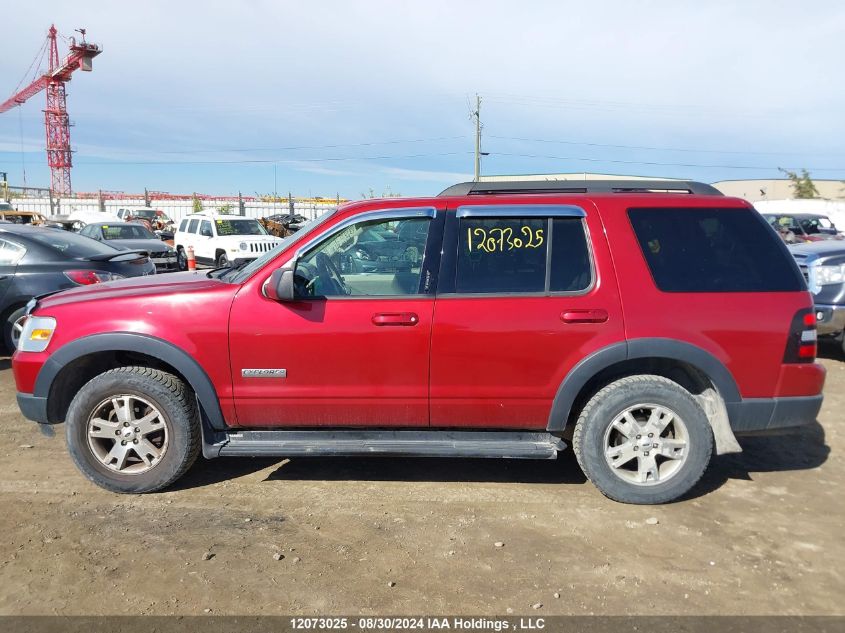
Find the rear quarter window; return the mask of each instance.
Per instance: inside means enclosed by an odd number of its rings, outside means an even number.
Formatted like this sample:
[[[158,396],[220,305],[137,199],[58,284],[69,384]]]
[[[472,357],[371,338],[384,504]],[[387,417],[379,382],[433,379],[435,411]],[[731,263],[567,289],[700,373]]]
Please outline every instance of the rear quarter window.
[[[662,208],[658,209],[630,209],[628,213],[636,237],[657,287],[663,292],[779,292],[805,290],[805,285],[797,266],[776,234],[756,211],[749,209],[723,208],[698,209],[682,208]]]

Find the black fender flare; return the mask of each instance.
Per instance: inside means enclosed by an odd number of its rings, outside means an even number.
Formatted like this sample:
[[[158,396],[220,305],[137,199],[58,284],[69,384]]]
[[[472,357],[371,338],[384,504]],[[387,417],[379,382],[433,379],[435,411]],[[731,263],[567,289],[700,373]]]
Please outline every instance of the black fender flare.
[[[565,429],[570,412],[578,395],[590,379],[603,370],[622,361],[643,358],[656,358],[676,360],[687,363],[697,368],[709,378],[726,404],[742,401],[738,387],[731,373],[719,359],[709,352],[697,346],[679,340],[664,338],[638,338],[616,343],[597,350],[584,358],[571,369],[560,385],[554,398],[547,425],[547,431],[559,434]]]
[[[61,371],[70,363],[84,356],[99,352],[113,352],[122,351],[139,353],[155,357],[172,366],[185,378],[195,393],[208,422],[212,428],[222,430],[228,428],[224,419],[217,394],[212,382],[205,371],[193,357],[183,350],[169,342],[149,335],[129,332],[114,332],[87,336],[70,342],[53,352],[39,372],[34,387],[33,396],[48,398],[52,384]]]

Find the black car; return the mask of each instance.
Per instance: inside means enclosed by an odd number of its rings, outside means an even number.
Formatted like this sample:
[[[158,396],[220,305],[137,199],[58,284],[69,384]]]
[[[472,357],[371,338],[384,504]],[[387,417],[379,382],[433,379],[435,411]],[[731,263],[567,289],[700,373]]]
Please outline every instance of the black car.
[[[160,237],[141,224],[129,222],[112,222],[108,223],[90,223],[80,230],[79,234],[102,242],[106,242],[111,246],[123,250],[142,250],[148,252],[158,272],[179,271],[175,250],[170,246],[164,243]]]
[[[0,324],[6,346],[11,351],[16,348],[27,303],[31,298],[82,285],[86,285],[130,277],[155,274],[155,266],[146,254],[117,249],[84,236],[68,232],[24,225],[2,224],[0,228]]]

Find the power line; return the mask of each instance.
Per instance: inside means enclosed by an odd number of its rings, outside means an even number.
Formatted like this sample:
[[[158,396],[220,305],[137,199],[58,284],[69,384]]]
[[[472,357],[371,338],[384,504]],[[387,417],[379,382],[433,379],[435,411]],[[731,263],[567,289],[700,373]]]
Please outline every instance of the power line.
[[[138,165],[193,165],[216,164],[263,164],[286,163],[319,162],[349,161],[386,160],[395,160],[442,156],[460,155],[471,154],[470,150],[458,152],[426,153],[409,155],[391,156],[362,156],[284,159],[280,158],[262,159],[218,160],[192,161],[136,161],[132,162],[116,160],[112,161],[91,161],[77,162],[76,165],[110,165],[115,166]]]
[[[488,135],[489,138],[541,143],[620,149],[630,149],[656,151],[669,151],[691,153],[703,153],[749,155],[769,155],[773,156],[794,155],[842,155],[842,153],[800,152],[764,152],[760,151],[720,150],[693,148],[687,148],[615,144],[609,144],[579,141],[546,139],[492,135]]]
[[[216,153],[243,152],[284,151],[319,149],[335,149],[351,147],[362,147],[411,143],[434,142],[448,140],[467,139],[468,135],[459,135],[457,136],[449,136],[428,138],[406,139],[339,144],[290,146],[283,147],[245,148],[200,149],[190,150],[145,150],[123,151],[117,153],[132,154],[193,154]]]
[[[535,158],[551,160],[563,160],[600,163],[609,163],[620,164],[698,168],[740,169],[749,170],[777,170],[779,166],[722,165],[687,163],[680,163],[649,161],[638,161],[584,157],[566,156],[558,156],[512,153],[492,152],[490,155],[527,158]],[[790,170],[803,169],[814,171],[845,172],[845,167],[783,167]]]

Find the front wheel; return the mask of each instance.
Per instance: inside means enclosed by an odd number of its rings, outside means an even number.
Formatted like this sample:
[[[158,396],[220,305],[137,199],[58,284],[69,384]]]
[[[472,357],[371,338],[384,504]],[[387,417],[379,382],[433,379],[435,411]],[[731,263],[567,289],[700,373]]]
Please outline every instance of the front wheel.
[[[107,490],[123,493],[140,493],[154,491],[166,487],[185,473],[198,456],[200,448],[200,430],[196,403],[186,386],[178,377],[162,371],[145,367],[121,367],[103,373],[86,383],[71,402],[66,419],[66,434],[69,451],[76,465],[88,479]]]
[[[700,479],[709,463],[713,444],[712,429],[705,413],[690,393],[676,383],[664,377],[652,375],[638,375],[620,379],[604,387],[592,397],[582,411],[576,424],[573,437],[573,449],[584,473],[606,497],[626,503],[654,504],[672,501],[687,493]]]
[[[23,330],[23,326],[26,319],[26,307],[21,307],[9,315],[3,325],[3,332],[5,344],[9,353],[14,353],[18,348],[21,334]]]
[[[230,266],[229,257],[222,251],[218,256],[216,261],[217,267],[221,268]]]
[[[180,246],[177,249],[177,264],[180,271],[188,271],[188,265],[187,256],[184,248]]]

